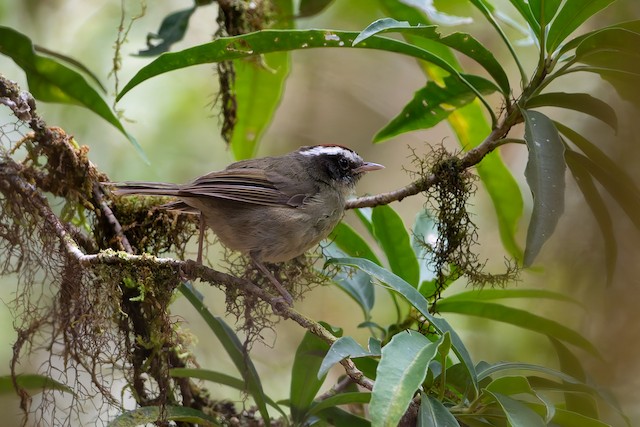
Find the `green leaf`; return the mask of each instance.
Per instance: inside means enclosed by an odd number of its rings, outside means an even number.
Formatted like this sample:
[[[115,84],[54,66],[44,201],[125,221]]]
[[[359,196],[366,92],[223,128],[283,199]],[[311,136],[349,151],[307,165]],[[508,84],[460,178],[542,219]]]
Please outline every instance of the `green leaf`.
[[[462,292],[448,296],[439,301],[483,301],[499,299],[514,298],[519,298],[532,299],[537,298],[567,302],[573,303],[582,306],[577,300],[563,294],[557,292],[538,289],[503,289],[476,289]]]
[[[579,380],[563,372],[543,366],[525,363],[515,362],[498,362],[494,364],[489,364],[485,362],[479,362],[477,369],[478,380],[485,380],[495,373],[501,373],[514,370],[519,371],[531,371],[540,372],[550,376],[555,377],[572,384],[582,384]]]
[[[320,375],[319,370],[330,346],[324,341],[310,332],[306,332],[300,344],[297,349],[292,369],[290,396],[290,401],[292,420],[299,425],[303,425],[308,416],[308,412],[312,403],[325,379],[326,373]]]
[[[503,376],[492,381],[485,389],[495,393],[499,393],[504,395],[527,394],[536,395],[526,378],[522,376]]]
[[[340,408],[335,407],[331,407],[323,410],[314,415],[326,422],[329,426],[346,427],[371,427],[370,421]]]
[[[527,0],[510,0],[511,3],[525,20],[530,27],[533,33],[537,35],[540,31],[540,26],[539,22],[533,14]]]
[[[235,83],[232,88],[236,103],[236,119],[229,144],[236,160],[246,159],[255,157],[259,143],[269,125],[282,98],[285,82],[288,76],[291,65],[291,53],[282,51],[270,53],[257,57],[234,61]],[[276,0],[275,4],[277,28],[292,26],[293,9],[291,0]]]
[[[558,13],[549,30],[547,37],[547,51],[552,52],[572,33],[583,23],[592,16],[615,1],[616,0],[566,0],[564,4]]]
[[[46,376],[38,374],[20,374],[15,377],[15,380],[18,386],[31,392],[38,393],[47,390],[55,390],[72,394],[72,395],[76,396],[72,389],[66,385]],[[4,376],[0,376],[0,395],[16,394],[11,374]]]
[[[557,92],[553,93],[546,93],[535,96],[527,100],[525,106],[528,109],[549,106],[570,109],[587,114],[599,119],[617,131],[617,117],[613,108],[607,103],[586,93],[572,93]]]
[[[371,340],[375,340],[370,337],[369,350],[366,350],[351,337],[341,337],[333,343],[326,353],[317,373],[318,377],[324,377],[332,366],[347,358],[354,358],[370,356],[380,356],[379,350],[380,345],[379,341],[376,346]]]
[[[471,315],[507,323],[550,336],[575,345],[589,352],[596,357],[600,357],[598,350],[590,342],[577,332],[557,322],[534,314],[525,310],[509,307],[503,305],[481,301],[472,301],[468,300],[458,301],[451,301],[443,299],[438,302],[438,310],[443,313],[447,312]]]
[[[478,389],[475,367],[468,351],[459,336],[445,319],[433,316],[429,311],[427,299],[408,283],[398,276],[366,259],[356,258],[340,258],[338,259],[331,259],[326,262],[330,264],[349,265],[358,268],[387,285],[400,294],[421,313],[439,335],[443,335],[447,332],[450,333],[452,349],[465,368],[474,391],[477,393]]]
[[[191,8],[171,13],[164,18],[157,33],[148,33],[147,40],[148,49],[138,51],[138,56],[156,56],[162,53],[169,51],[172,45],[182,40],[187,30],[189,21],[196,9],[196,5]],[[153,44],[152,41],[160,41],[156,44]]]
[[[431,361],[437,353],[438,346],[442,341],[442,337],[436,342],[432,342],[420,334],[414,331],[406,331],[394,335],[390,342],[382,348],[382,356],[377,371],[376,380],[373,387],[370,408],[370,413],[373,427],[380,426],[396,426],[408,407],[415,393],[425,379]]]
[[[391,138],[399,134],[415,130],[431,128],[445,119],[455,110],[472,102],[476,97],[475,93],[457,79],[449,76],[444,78],[444,87],[432,81],[427,82],[426,86],[415,92],[413,98],[403,109],[400,114],[393,119],[381,130],[374,137],[374,142],[380,142]],[[479,77],[470,75],[464,75],[465,79],[473,85],[483,94],[489,94],[498,89],[492,83]]]
[[[620,178],[620,174],[606,170],[599,164],[587,157],[574,151],[567,150],[565,154],[569,162],[573,164],[578,164],[597,180],[614,198],[636,227],[640,229],[640,195],[636,187],[628,184],[626,180]]]
[[[559,341],[551,337],[549,339],[555,348],[559,363],[562,371],[583,382],[586,382],[586,374],[579,359],[564,345]],[[598,419],[598,409],[596,404],[590,397],[566,392],[564,396],[566,409],[569,411],[577,412],[583,415],[593,418]]]
[[[193,306],[196,311],[201,315],[211,330],[216,336],[229,356],[243,378],[247,392],[253,397],[261,415],[267,424],[269,423],[269,414],[266,405],[266,397],[264,393],[258,373],[250,358],[246,353],[244,347],[235,333],[221,317],[213,316],[202,300],[196,293],[191,284],[183,284],[179,287],[180,291]]]
[[[379,33],[396,32],[406,35],[410,35],[432,40],[456,50],[471,58],[483,67],[494,79],[500,88],[503,94],[510,94],[510,87],[508,77],[506,73],[500,64],[489,50],[472,36],[470,34],[458,32],[442,37],[437,31],[437,26],[420,24],[413,26],[406,21],[401,22],[391,18],[384,18],[376,21],[363,30],[354,42],[354,46],[372,36]],[[468,76],[463,76],[468,82],[482,92],[481,87],[469,80]]]
[[[542,26],[547,26],[551,21],[555,15],[559,7],[563,0],[529,0],[529,6],[537,22]]]
[[[222,373],[205,369],[197,368],[172,368],[169,372],[171,377],[180,378],[194,378],[213,382],[227,386],[243,392],[246,392],[246,387],[245,382],[241,379]],[[277,403],[267,396],[265,396],[266,403],[280,412],[285,417],[287,416]]]
[[[552,234],[564,210],[565,173],[566,165],[564,158],[564,146],[552,121],[545,115],[536,111],[522,110],[525,121],[525,139],[529,152],[528,161],[525,171],[526,180],[533,194],[533,210],[527,233],[527,241],[524,258],[524,267],[531,265],[544,244]]]
[[[107,427],[131,427],[152,424],[161,419],[165,419],[171,421],[202,424],[204,426],[220,426],[216,419],[198,410],[192,408],[180,406],[164,406],[162,413],[159,406],[148,406],[125,412],[110,422]]]
[[[438,400],[431,396],[429,396],[423,392],[421,395],[421,403],[420,410],[418,414],[418,420],[417,427],[459,427],[459,424],[455,418],[443,404]]]
[[[89,84],[81,74],[51,58],[37,54],[30,39],[24,35],[10,28],[0,26],[0,53],[11,57],[17,65],[25,71],[30,92],[37,99],[47,102],[54,102],[75,105],[79,105],[88,109],[104,119],[116,128],[129,139],[143,159],[148,162],[146,156],[133,136],[127,133],[120,121],[95,88]]]
[[[591,210],[598,224],[604,243],[604,253],[606,268],[607,285],[611,284],[614,276],[617,260],[617,244],[612,220],[607,207],[593,181],[592,177],[586,169],[570,155],[568,157],[565,152],[565,159],[570,170],[579,188]]]
[[[566,427],[611,427],[611,425],[585,415],[567,410],[561,409],[556,409],[556,412],[552,420],[554,424]]]
[[[535,412],[524,404],[516,400],[498,393],[487,391],[488,394],[492,396],[502,409],[506,416],[509,425],[513,427],[527,426],[528,427],[545,427],[546,425],[541,417]]]
[[[350,226],[343,221],[342,220],[334,229],[328,238],[328,240],[332,242],[346,254],[352,257],[366,258],[377,264],[381,265],[381,263],[369,245],[360,234],[359,234]]]
[[[419,264],[411,246],[410,237],[399,215],[388,205],[377,206],[373,209],[372,220],[374,235],[379,242],[388,260],[392,272],[396,274],[415,287],[419,285],[420,273]]]
[[[435,223],[433,219],[424,208],[416,216],[412,229],[411,242],[412,247],[420,267],[420,283],[419,291],[429,281],[433,281],[436,275],[431,269],[432,255],[429,251],[427,245],[434,241],[437,236],[437,232]],[[426,293],[420,292],[424,295]]]
[[[367,392],[348,392],[346,393],[342,393],[331,396],[319,402],[314,402],[314,404],[309,411],[309,416],[315,415],[329,408],[340,405],[353,404],[368,404],[371,398],[371,393]]]

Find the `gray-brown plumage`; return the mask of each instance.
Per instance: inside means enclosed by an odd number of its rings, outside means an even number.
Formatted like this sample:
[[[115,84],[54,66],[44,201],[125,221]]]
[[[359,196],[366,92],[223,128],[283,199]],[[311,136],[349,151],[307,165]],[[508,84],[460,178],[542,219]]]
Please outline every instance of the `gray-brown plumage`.
[[[186,184],[176,184],[152,182],[134,182],[114,183],[114,193],[122,195],[131,194],[173,196],[179,200],[161,207],[200,215],[203,222],[212,229],[226,247],[249,255],[260,270],[267,275],[288,302],[292,302],[291,297],[264,266],[263,262],[284,262],[299,256],[328,236],[343,216],[346,198],[353,190],[357,181],[365,172],[380,169],[381,165],[366,162],[350,149],[335,145],[306,146],[284,156],[253,159],[233,163],[223,170],[209,173]]]

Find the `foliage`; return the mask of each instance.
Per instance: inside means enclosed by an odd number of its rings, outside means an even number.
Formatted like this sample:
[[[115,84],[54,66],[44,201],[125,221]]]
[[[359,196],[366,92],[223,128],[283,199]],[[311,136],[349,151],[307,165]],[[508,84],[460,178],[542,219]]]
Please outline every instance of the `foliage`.
[[[589,94],[548,91],[549,85],[578,73],[594,73],[611,84],[622,98],[637,104],[639,21],[630,21],[575,34],[580,26],[615,0],[511,1],[513,21],[537,47],[538,60],[529,73],[503,28],[507,14],[485,0],[468,1],[505,45],[519,74],[514,79],[493,52],[472,35],[461,31],[443,35],[443,14],[410,1],[378,0],[368,4],[386,15],[360,31],[293,28],[293,2],[284,0],[232,3],[219,1],[222,28],[212,42],[169,53],[171,45],[180,40],[199,4],[166,17],[143,56],[162,54],[140,69],[116,96],[117,101],[151,78],[190,66],[219,63],[224,135],[237,159],[253,156],[280,100],[290,66],[290,51],[315,48],[368,49],[410,56],[430,80],[373,139],[377,143],[448,120],[464,151],[456,156],[435,149],[428,160],[417,159],[417,180],[398,192],[354,200],[365,236],[343,223],[336,228],[325,251],[328,256],[326,275],[363,310],[363,327],[372,332],[366,349],[337,327],[316,322],[290,308],[280,308],[270,295],[240,273],[236,277],[187,262],[136,254],[150,247],[182,253],[193,228],[163,219],[151,221],[159,241],[127,243],[126,230],[141,221],[133,220],[122,229],[112,225],[126,219],[118,210],[131,209],[115,198],[106,204],[100,175],[68,136],[54,133],[36,116],[35,102],[3,80],[0,102],[34,130],[14,147],[2,148],[2,220],[7,258],[3,273],[22,273],[21,285],[34,285],[36,273],[57,278],[56,308],[90,295],[100,310],[60,313],[57,309],[24,311],[12,367],[13,381],[27,409],[28,389],[36,388],[81,393],[47,376],[16,376],[16,364],[25,345],[32,345],[42,325],[53,325],[54,342],[73,347],[58,354],[91,373],[102,364],[121,365],[130,390],[140,407],[122,413],[108,425],[131,426],[149,422],[222,425],[241,415],[226,405],[211,401],[191,380],[202,379],[244,390],[256,406],[244,421],[301,425],[540,426],[608,425],[601,406],[618,413],[615,422],[627,422],[614,399],[590,382],[569,345],[600,358],[597,348],[578,332],[554,320],[500,302],[507,299],[535,299],[573,305],[573,299],[551,291],[504,288],[515,280],[517,267],[529,267],[554,232],[564,208],[566,170],[574,177],[602,232],[606,248],[605,263],[609,281],[616,266],[615,240],[603,190],[615,200],[638,228],[640,190],[595,143],[539,108],[556,107],[591,116],[616,131],[619,121],[609,104]],[[224,320],[212,314],[189,283],[192,279],[200,279],[264,301],[279,315],[296,321],[308,330],[295,355],[289,400],[276,403],[263,388],[247,348]],[[28,37],[13,29],[0,26],[0,52],[12,58],[27,74],[30,92],[39,101],[80,104],[113,124],[140,150],[103,99],[99,82],[81,63],[34,46]],[[523,363],[474,361],[460,333],[447,322],[446,313],[458,313],[511,324],[547,336],[558,356],[561,370]],[[168,316],[173,289],[178,288],[205,321],[235,365],[240,377],[201,368],[181,352],[188,343]],[[474,166],[493,203],[505,250],[513,259],[502,274],[488,274],[475,252],[477,231],[467,211],[467,199],[475,189],[468,169]],[[524,252],[518,243],[517,226],[523,211],[520,190],[496,151],[499,145],[520,143],[529,152],[525,178],[534,199]],[[409,230],[388,203],[422,193],[426,198],[425,207]],[[386,289],[398,312],[394,323],[378,324],[373,317],[377,285]],[[77,230],[51,211],[44,193],[66,200],[69,217],[93,232]],[[341,362],[347,374],[328,392],[318,395],[330,366]],[[299,17],[330,10],[331,1],[300,1]],[[475,285],[495,287],[450,295],[447,288],[462,276]],[[468,73],[458,58],[471,59],[482,68],[482,75]],[[113,399],[101,376],[90,378],[105,399]],[[38,248],[55,260],[48,264],[35,258]],[[21,243],[35,235],[43,243],[37,248]],[[100,284],[108,296],[90,294],[92,284]],[[28,152],[21,163],[12,158],[21,146]],[[509,132],[523,122],[524,134],[517,138]],[[116,357],[101,358],[110,349],[117,348]],[[92,345],[78,346],[82,338]]]

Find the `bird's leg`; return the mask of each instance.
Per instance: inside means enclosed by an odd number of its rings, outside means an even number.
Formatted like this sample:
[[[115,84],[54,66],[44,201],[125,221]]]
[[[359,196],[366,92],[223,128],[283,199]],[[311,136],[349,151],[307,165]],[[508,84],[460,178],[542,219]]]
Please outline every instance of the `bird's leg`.
[[[203,247],[204,235],[206,226],[205,223],[204,216],[201,212],[200,215],[199,228],[198,251],[197,258],[196,262],[199,264],[202,264],[203,258]]]
[[[286,289],[277,279],[266,267],[263,263],[258,260],[255,255],[251,254],[251,259],[254,264],[270,281],[274,285],[285,301],[289,306],[293,306],[293,299],[289,292]]]

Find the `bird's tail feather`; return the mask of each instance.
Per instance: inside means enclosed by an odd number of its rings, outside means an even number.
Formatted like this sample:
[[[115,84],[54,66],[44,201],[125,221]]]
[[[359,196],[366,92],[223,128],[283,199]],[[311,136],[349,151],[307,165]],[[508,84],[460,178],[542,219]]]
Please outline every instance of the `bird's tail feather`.
[[[135,194],[142,195],[171,196],[176,196],[179,192],[179,186],[176,184],[156,182],[123,182],[119,183],[104,183],[111,187],[114,195],[131,195]]]

